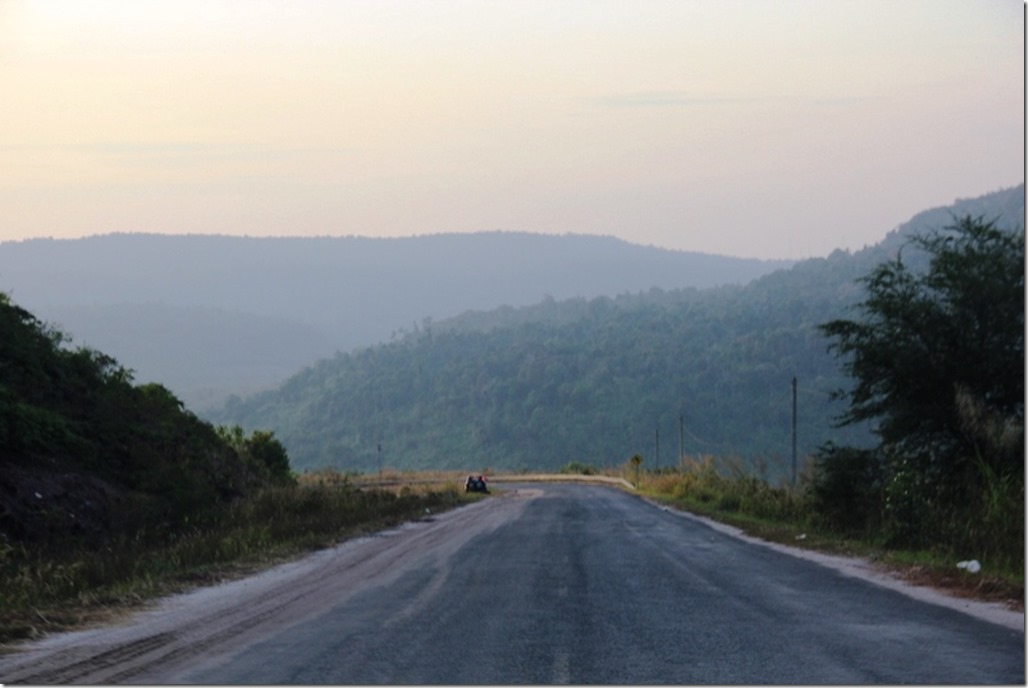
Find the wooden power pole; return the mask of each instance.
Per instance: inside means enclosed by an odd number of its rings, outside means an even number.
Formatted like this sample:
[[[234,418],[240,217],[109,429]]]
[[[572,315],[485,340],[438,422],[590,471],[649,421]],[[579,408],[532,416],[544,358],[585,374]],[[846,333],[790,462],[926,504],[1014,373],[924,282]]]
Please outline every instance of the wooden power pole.
[[[795,376],[792,379],[792,412],[791,433],[792,455],[792,484],[795,489],[797,482],[797,380]]]

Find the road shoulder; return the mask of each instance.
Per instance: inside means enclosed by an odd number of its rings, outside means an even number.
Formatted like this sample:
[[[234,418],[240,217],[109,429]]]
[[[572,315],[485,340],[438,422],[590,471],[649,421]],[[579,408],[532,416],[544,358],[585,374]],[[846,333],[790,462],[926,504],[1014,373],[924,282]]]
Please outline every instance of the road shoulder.
[[[891,589],[917,600],[955,610],[985,621],[1003,626],[1012,630],[1025,631],[1025,614],[1008,608],[1002,604],[956,597],[927,586],[916,585],[865,559],[828,554],[768,541],[748,535],[738,528],[707,517],[676,509],[649,499],[642,498],[656,508],[704,524],[717,531],[750,543],[766,547],[776,551],[817,563],[835,570],[844,575],[856,578]]]

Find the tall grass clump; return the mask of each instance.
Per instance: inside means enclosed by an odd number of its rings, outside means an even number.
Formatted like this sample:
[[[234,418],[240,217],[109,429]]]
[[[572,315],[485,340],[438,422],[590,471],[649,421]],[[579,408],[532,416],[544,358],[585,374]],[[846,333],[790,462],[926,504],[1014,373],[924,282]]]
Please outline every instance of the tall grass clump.
[[[758,466],[750,465],[735,457],[685,457],[675,469],[641,474],[639,492],[685,510],[738,526],[748,533],[762,538],[836,552],[868,556],[884,564],[906,569],[913,567],[945,587],[958,587],[974,593],[988,592],[995,599],[1016,605],[1023,602],[1024,560],[1024,481],[1016,476],[989,473],[990,462],[968,460],[968,471],[979,471],[984,488],[958,508],[933,508],[953,501],[945,495],[928,495],[903,481],[917,480],[919,476],[883,456],[879,449],[866,450],[828,445],[805,461],[796,484],[770,484]],[[977,577],[957,573],[956,562],[976,558],[989,572]],[[1007,438],[1024,436],[996,426],[993,451],[1012,450]],[[923,508],[934,516],[924,519]]]
[[[641,481],[642,491],[706,514],[715,515],[731,514],[749,519],[805,524],[809,518],[809,505],[804,492],[785,486],[772,486],[766,479],[756,476],[737,456],[724,459],[711,456],[684,457],[677,470],[667,470],[654,474],[647,474]]]

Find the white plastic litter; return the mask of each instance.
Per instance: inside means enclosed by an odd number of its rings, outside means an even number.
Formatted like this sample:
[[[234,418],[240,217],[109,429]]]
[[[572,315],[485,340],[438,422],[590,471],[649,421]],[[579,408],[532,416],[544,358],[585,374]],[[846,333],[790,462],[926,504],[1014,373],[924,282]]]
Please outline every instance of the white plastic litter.
[[[976,560],[969,560],[967,561],[961,561],[956,564],[957,568],[966,570],[970,573],[974,574],[980,572],[981,568],[980,563]]]

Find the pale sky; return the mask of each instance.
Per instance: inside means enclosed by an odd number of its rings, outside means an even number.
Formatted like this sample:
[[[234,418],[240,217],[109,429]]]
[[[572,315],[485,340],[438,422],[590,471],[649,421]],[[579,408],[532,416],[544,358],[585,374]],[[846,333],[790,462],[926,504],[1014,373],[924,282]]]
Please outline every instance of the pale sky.
[[[871,244],[921,210],[1019,184],[1024,180],[1024,6],[1020,0],[223,0],[0,0],[0,240],[77,237],[114,232],[207,233],[260,236],[395,236],[492,230],[614,235],[635,243],[744,257],[804,258]]]

